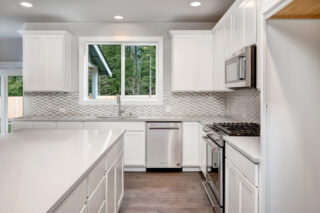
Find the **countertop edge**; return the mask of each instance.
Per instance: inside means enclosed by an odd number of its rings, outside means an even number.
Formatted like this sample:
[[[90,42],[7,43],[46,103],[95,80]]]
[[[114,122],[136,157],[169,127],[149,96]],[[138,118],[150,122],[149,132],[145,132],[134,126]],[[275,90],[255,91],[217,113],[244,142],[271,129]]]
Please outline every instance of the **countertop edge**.
[[[260,164],[261,162],[261,158],[255,158],[253,157],[244,150],[237,146],[232,142],[225,138],[224,139],[226,143],[227,143],[243,155],[247,158],[252,162],[256,164]]]

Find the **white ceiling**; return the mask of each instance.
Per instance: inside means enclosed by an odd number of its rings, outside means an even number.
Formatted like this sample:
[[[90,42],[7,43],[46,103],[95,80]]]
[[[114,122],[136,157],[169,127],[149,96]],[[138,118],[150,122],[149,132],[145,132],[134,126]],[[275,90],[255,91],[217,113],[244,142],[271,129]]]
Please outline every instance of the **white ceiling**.
[[[20,7],[20,0],[0,0],[0,37],[18,36],[17,31],[22,28],[24,22],[115,22],[112,16],[119,15],[125,16],[121,22],[176,22],[198,21],[202,22],[209,21],[217,21],[235,0],[197,0],[202,2],[202,6],[194,8],[189,5],[192,0],[22,0],[32,2],[35,7],[29,8]]]

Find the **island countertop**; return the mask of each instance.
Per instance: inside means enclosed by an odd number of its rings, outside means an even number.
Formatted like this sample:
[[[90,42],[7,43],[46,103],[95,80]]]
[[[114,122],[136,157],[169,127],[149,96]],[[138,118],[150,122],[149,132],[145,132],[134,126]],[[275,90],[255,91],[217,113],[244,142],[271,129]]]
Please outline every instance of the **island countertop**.
[[[43,129],[39,130],[27,130],[19,131],[6,135],[0,136],[0,212],[9,212],[13,213],[18,212],[47,212],[67,191],[71,190],[74,185],[78,183],[107,152],[119,138],[123,135],[124,131],[119,129],[95,130],[85,130],[81,129],[77,130],[52,130]]]

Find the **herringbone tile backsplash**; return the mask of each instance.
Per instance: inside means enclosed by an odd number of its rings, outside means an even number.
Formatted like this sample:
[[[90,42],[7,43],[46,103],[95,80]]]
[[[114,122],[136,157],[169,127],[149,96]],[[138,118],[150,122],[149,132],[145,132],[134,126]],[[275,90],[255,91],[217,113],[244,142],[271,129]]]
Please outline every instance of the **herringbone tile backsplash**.
[[[141,105],[137,106],[131,105],[124,105],[125,114],[131,113],[138,116],[146,116],[150,115],[154,116],[171,115],[224,115],[225,111],[225,98],[223,93],[174,93],[168,92],[164,94],[164,101],[163,105]],[[99,116],[105,116],[116,115],[118,109],[116,105],[79,105],[79,93],[30,93],[31,101],[31,116]]]
[[[255,90],[244,90],[225,93],[176,93],[166,92],[164,95],[164,101],[163,105],[141,105],[137,106],[131,105],[124,105],[125,114],[131,113],[137,116],[168,116],[172,115],[207,116],[222,116],[226,115],[237,119],[241,121],[259,122],[260,110],[260,103],[259,92]],[[30,108],[30,116],[64,117],[83,116],[109,116],[117,114],[117,105],[79,105],[79,93],[64,93],[58,92],[56,93],[28,93],[31,99]]]
[[[244,122],[255,122],[260,123],[260,93],[258,90],[254,89],[247,89],[243,90],[237,90],[229,93],[225,93],[225,99],[226,103],[225,114],[228,116]]]

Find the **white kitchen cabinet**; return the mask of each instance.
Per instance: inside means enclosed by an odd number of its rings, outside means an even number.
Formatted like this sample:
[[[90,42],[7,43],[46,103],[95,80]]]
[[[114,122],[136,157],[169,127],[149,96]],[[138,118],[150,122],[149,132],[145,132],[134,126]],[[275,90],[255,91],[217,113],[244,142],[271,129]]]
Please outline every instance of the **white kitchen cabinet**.
[[[115,189],[115,169],[115,165],[114,165],[107,171],[106,176],[106,199],[107,213],[115,213],[116,211],[116,206]]]
[[[244,176],[240,174],[239,177],[239,212],[252,213],[258,213],[258,188],[257,188],[248,181]]]
[[[84,128],[89,129],[100,129],[117,128],[126,130],[124,137],[124,165],[127,167],[136,168],[134,167],[140,168],[145,167],[146,163],[146,154],[145,149],[146,151],[145,136],[145,122],[84,122]]]
[[[123,198],[124,194],[124,171],[123,167],[124,163],[124,155],[123,151],[117,160],[117,161],[115,165],[116,185],[116,193],[115,191],[116,200],[117,210],[121,209],[120,208],[121,202]]]
[[[197,167],[198,165],[198,148],[199,142],[198,144],[199,136],[199,126],[198,122],[183,122],[182,127],[182,166],[185,167]]]
[[[47,92],[57,91],[70,92],[72,87],[71,82],[71,35],[65,31],[22,31],[23,39],[23,65],[24,87],[24,91],[30,92],[49,91]]]
[[[245,26],[244,19],[244,10],[242,4],[240,4],[233,12],[231,16],[232,20],[232,27],[231,48],[231,52],[232,54],[236,52],[242,48],[243,46],[244,48],[244,24]]]
[[[33,122],[32,124],[32,128],[35,129],[55,129],[57,126],[56,122],[53,122],[49,121],[47,122]]]
[[[83,122],[57,122],[57,128],[60,129],[82,129],[83,127]]]
[[[213,85],[214,91],[231,91],[231,90],[225,87],[225,45],[224,28],[225,27],[221,26],[214,31],[213,38]]]
[[[225,198],[226,202],[225,203],[225,213],[238,213],[242,212],[249,213],[258,213],[258,187],[254,186],[240,171],[232,162],[227,159],[225,161],[225,193],[226,191]]]
[[[244,46],[247,46],[252,45],[257,43],[257,0],[245,0],[242,5],[244,12]]]
[[[124,161],[126,166],[145,166],[146,164],[146,158],[145,160],[146,155],[145,150],[146,150],[145,137],[145,132],[143,131],[131,131],[129,130],[125,133],[124,138],[124,151],[125,149]]]
[[[223,58],[229,58],[232,54],[232,22],[233,20],[231,15],[226,18],[227,19],[223,22],[224,36],[224,53],[225,57]]]
[[[199,168],[203,175],[205,176],[206,174],[206,164],[207,156],[206,145],[206,141],[205,139],[206,135],[204,131],[203,133],[202,126],[203,125],[199,125],[199,133],[200,131],[199,138],[199,152],[198,160]]]
[[[233,165],[227,160],[225,160],[225,205],[225,213],[239,213],[239,188],[238,173]]]
[[[223,26],[224,30],[224,51],[225,59],[231,57],[235,53],[246,46],[256,44],[257,30],[257,0],[239,0],[235,2],[236,6],[231,8],[233,9],[228,16],[223,21],[222,25],[218,25],[218,27]],[[214,29],[215,33],[218,29]]]
[[[204,30],[202,31],[171,31],[172,39],[172,74],[171,85],[172,83],[171,91],[175,92],[184,91],[210,91],[213,89],[212,74],[212,35],[211,31]]]

